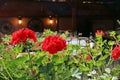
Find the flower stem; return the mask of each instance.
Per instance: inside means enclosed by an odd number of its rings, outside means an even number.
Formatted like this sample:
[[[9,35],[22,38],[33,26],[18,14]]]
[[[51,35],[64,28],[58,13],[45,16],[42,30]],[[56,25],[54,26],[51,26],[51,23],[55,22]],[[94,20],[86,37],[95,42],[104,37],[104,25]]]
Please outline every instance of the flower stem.
[[[12,76],[10,74],[7,69],[3,60],[2,58],[2,63],[5,69],[11,80],[13,80]]]
[[[28,49],[27,52],[29,57],[30,65],[31,75],[32,73],[32,69],[33,71],[32,66],[31,58],[30,53]]]
[[[99,74],[102,75],[102,73],[100,67],[98,67]]]
[[[0,72],[1,75],[3,75],[1,76],[2,78],[4,78],[5,80],[8,80],[8,78],[2,72]],[[3,76],[3,77],[2,76]]]
[[[108,63],[106,66],[107,68],[109,66],[112,61],[111,56]]]

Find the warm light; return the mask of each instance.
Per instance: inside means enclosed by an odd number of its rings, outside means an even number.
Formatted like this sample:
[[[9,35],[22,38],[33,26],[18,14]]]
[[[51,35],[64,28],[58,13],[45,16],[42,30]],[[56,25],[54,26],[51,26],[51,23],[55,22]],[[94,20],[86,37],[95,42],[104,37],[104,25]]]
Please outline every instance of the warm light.
[[[50,17],[49,15],[50,21],[49,20],[50,24],[53,24],[53,20],[51,15]]]
[[[19,20],[18,23],[21,24],[22,24],[22,20]]]
[[[18,23],[21,24],[22,24],[22,20],[21,16],[19,16]]]
[[[54,23],[53,22],[52,18],[50,21],[50,24]]]

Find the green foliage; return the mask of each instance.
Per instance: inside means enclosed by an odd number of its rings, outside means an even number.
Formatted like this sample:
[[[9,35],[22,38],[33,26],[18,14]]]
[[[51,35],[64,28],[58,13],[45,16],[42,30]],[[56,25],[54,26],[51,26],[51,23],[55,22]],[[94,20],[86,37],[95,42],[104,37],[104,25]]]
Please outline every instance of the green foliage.
[[[115,33],[117,32],[113,31],[111,33],[110,31],[110,36],[113,37],[117,34]]]
[[[82,47],[78,44],[79,45],[68,44],[66,50],[61,51],[56,54],[52,55],[47,52],[42,51],[39,47],[39,50],[33,50],[33,48],[35,45],[36,44],[28,40],[28,44],[27,42],[26,45],[22,44],[23,43],[14,46],[10,45],[5,45],[4,42],[9,42],[11,38],[11,36],[10,35],[6,35],[0,45],[0,79],[3,80],[81,80],[79,79],[88,80],[112,80],[113,77],[117,77],[119,74],[120,69],[120,65],[119,64],[113,65],[115,63],[111,58],[111,50],[113,49],[113,45],[117,42],[119,43],[120,39],[120,35],[116,35],[116,32],[114,31],[110,33],[110,37],[111,36],[115,38],[115,40],[105,40],[101,37],[103,36],[97,36],[96,39],[95,46],[92,48],[90,48],[90,44],[88,42],[86,47]],[[57,32],[49,31],[51,30],[46,30],[38,39],[39,44],[40,42],[40,46],[41,48],[41,43],[44,38],[45,37],[49,35],[57,35]],[[70,33],[67,32],[60,35],[61,36],[64,38]],[[90,57],[91,58],[87,60],[86,58],[89,54]],[[111,70],[108,72],[105,70],[109,68]],[[26,49],[24,53],[23,50],[23,49]]]
[[[49,29],[48,28],[45,32],[44,31],[42,36],[45,36],[43,37],[51,35],[56,35],[57,33],[58,32],[54,32]]]
[[[11,39],[11,35],[5,35],[2,39],[3,42],[9,42]]]

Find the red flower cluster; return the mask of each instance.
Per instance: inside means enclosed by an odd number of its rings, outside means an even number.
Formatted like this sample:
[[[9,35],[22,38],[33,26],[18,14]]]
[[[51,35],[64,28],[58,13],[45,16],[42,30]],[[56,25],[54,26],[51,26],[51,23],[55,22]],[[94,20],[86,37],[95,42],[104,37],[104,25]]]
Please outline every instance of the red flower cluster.
[[[113,61],[117,61],[119,59],[120,55],[120,46],[116,46],[111,52],[111,57],[115,60]]]
[[[96,37],[97,35],[104,36],[105,34],[103,30],[97,30],[95,33]]]
[[[32,70],[32,74],[36,75],[34,74],[36,74],[36,70],[34,70],[36,69]]]
[[[12,33],[12,38],[10,42],[10,44],[17,44],[21,42],[26,42],[26,41],[28,38],[35,42],[37,41],[37,39],[35,35],[35,32],[27,28],[23,28],[19,30]]]
[[[89,54],[87,55],[85,60],[87,61],[91,59],[91,56]]]
[[[47,51],[51,54],[53,54],[57,53],[57,52],[62,50],[65,49],[66,49],[66,40],[63,39],[59,36],[55,35],[53,36],[49,36],[45,37],[45,38],[42,43],[42,49],[43,51]]]

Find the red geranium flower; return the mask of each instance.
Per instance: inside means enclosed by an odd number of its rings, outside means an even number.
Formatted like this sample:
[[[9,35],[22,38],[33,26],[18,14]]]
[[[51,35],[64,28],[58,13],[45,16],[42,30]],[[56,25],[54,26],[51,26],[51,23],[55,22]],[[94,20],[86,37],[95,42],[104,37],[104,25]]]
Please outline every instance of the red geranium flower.
[[[91,59],[91,56],[89,54],[87,55],[85,60],[87,61]]]
[[[32,70],[32,74],[36,75],[34,74],[36,74],[36,70],[34,70],[36,69]]]
[[[47,51],[51,54],[53,54],[57,53],[57,52],[62,50],[66,48],[66,40],[63,39],[59,36],[55,35],[53,36],[49,36],[45,37],[45,38],[42,43],[42,49],[43,51]]]
[[[12,33],[12,38],[10,42],[10,44],[17,44],[21,42],[26,42],[26,41],[28,38],[35,42],[37,41],[37,39],[35,35],[35,32],[27,28],[23,28],[19,30]]]
[[[40,43],[38,41],[36,44],[36,47],[39,47],[40,45]]]
[[[113,61],[117,61],[119,59],[120,55],[120,46],[116,46],[111,52],[111,57],[115,60]]]
[[[95,33],[96,37],[97,35],[104,36],[105,34],[103,30],[97,30]]]

